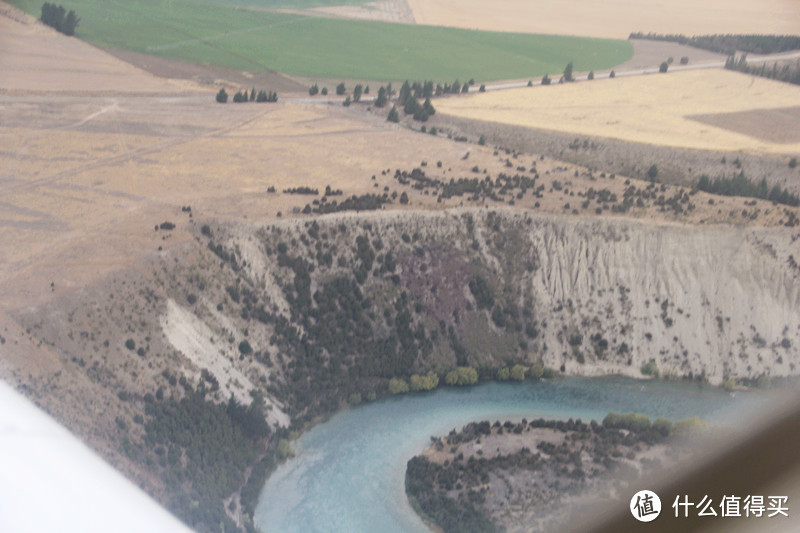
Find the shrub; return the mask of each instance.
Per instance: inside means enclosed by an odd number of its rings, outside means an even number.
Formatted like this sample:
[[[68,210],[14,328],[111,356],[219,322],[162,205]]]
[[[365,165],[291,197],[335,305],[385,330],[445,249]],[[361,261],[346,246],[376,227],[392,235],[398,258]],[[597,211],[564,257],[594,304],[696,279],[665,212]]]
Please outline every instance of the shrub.
[[[526,369],[523,365],[517,364],[510,369],[510,379],[517,381],[524,381],[526,373]]]
[[[681,56],[680,63],[682,65],[687,65],[689,61],[689,60],[688,56],[683,56],[682,58]]]
[[[536,363],[532,365],[528,372],[528,377],[531,379],[541,379],[544,374],[545,366],[541,363]]]
[[[403,379],[392,378],[389,382],[388,389],[390,393],[394,395],[409,392],[409,386]]]
[[[588,80],[593,80],[595,76],[593,70],[589,72],[588,76]]]
[[[323,96],[328,94],[328,90],[327,87],[323,87],[321,91],[321,95],[323,95]]]
[[[448,385],[453,385],[462,386],[471,385],[477,383],[478,377],[477,370],[471,367],[460,366],[446,374],[445,380]]]
[[[793,169],[797,167],[798,163],[798,161],[796,157],[792,157],[794,158],[791,158],[788,164],[789,168]]]
[[[666,73],[668,70],[669,65],[668,62],[664,61],[665,62],[662,62],[659,68],[659,72],[662,73]]]
[[[348,95],[343,102],[342,106],[343,105],[345,107],[349,107],[351,104],[351,97]]]
[[[640,370],[643,375],[655,377],[659,377],[659,370],[655,362],[650,361],[643,364],[640,368]]]
[[[484,135],[481,135],[478,141],[478,144],[482,146],[483,146],[486,144],[486,140]]]
[[[309,95],[312,96],[318,94],[319,90],[318,86],[316,83],[309,88]]]
[[[135,341],[132,339],[130,338],[125,341],[125,346],[128,350],[132,351],[135,350]]]
[[[246,355],[252,353],[252,348],[248,341],[244,340],[239,343],[238,347],[239,351],[242,355]]]
[[[550,85],[551,83],[551,79],[550,79],[548,74],[545,74],[542,79],[541,81],[541,85]]]
[[[652,164],[647,173],[648,178],[652,181],[657,177],[658,173],[658,168],[656,164]]]
[[[228,99],[228,95],[224,88],[221,88],[217,94],[216,97],[216,102],[221,103],[226,103]]]
[[[344,95],[346,91],[346,88],[344,82],[340,82],[336,87],[336,94],[339,96]]]
[[[486,91],[486,87],[485,84],[481,84],[478,91],[482,93]]]
[[[673,431],[675,435],[684,436],[695,435],[704,432],[708,429],[708,423],[696,416],[675,422],[673,426]]]
[[[609,75],[609,78],[615,78],[615,72],[616,71],[612,70]]]

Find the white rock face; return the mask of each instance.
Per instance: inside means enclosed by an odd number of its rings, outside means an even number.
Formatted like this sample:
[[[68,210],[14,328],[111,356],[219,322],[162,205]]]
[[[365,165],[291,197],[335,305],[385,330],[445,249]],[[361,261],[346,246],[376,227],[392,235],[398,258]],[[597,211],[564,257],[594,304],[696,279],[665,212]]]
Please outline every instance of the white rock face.
[[[725,227],[665,226],[610,220],[580,221],[569,219],[535,218],[526,236],[537,253],[540,267],[530,280],[540,308],[553,310],[563,305],[562,311],[551,311],[549,321],[584,333],[581,349],[589,348],[586,330],[601,334],[609,343],[604,363],[588,355],[584,372],[576,365],[567,363],[568,370],[580,373],[603,372],[629,366],[637,375],[641,364],[653,358],[663,372],[706,374],[712,382],[727,377],[755,377],[763,373],[780,376],[798,372],[790,364],[798,365],[798,338],[800,334],[800,271],[790,266],[788,256],[799,253],[788,232],[780,229],[741,229]],[[544,339],[553,346],[560,346],[555,328],[548,327]],[[630,349],[631,365],[627,365],[628,356],[616,352],[624,341]],[[551,364],[559,363],[559,354],[548,355]]]

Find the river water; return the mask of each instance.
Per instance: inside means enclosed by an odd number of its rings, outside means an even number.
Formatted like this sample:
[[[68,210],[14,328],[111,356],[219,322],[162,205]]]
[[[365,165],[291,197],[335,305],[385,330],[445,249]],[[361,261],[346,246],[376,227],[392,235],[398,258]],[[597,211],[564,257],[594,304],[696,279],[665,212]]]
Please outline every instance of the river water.
[[[408,460],[428,446],[432,435],[440,436],[471,421],[534,418],[574,418],[602,420],[608,412],[639,412],[654,418],[659,416],[674,420],[695,416],[714,422],[733,423],[766,404],[768,397],[758,393],[728,393],[714,388],[688,383],[673,383],[612,378],[566,378],[548,381],[513,383],[489,383],[467,388],[442,388],[426,393],[397,396],[343,411],[305,433],[293,444],[298,456],[279,467],[268,480],[261,494],[255,515],[255,522],[265,533],[364,532],[430,533],[408,503],[404,489],[405,466]]]

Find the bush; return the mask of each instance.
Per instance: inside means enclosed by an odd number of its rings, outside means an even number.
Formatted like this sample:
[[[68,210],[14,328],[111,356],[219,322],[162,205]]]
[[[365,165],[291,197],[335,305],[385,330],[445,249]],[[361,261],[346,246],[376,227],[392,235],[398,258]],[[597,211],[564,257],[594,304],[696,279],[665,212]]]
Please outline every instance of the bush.
[[[134,340],[129,338],[125,342],[125,346],[128,350],[133,351],[135,350],[135,342]]]
[[[346,91],[346,88],[344,82],[342,82],[337,85],[336,90],[336,94],[339,96],[344,95]]]
[[[228,95],[224,88],[221,88],[217,94],[216,97],[216,101],[219,103],[226,103],[228,99]]]
[[[666,73],[668,70],[669,64],[665,61],[663,62],[662,62],[659,68],[659,72],[662,73]]]
[[[478,380],[478,374],[476,368],[460,366],[448,373],[445,378],[446,383],[449,385],[463,386],[475,384]]]
[[[541,379],[544,374],[545,366],[541,363],[536,363],[532,365],[528,372],[528,377],[531,379]]]
[[[616,75],[614,70],[612,70],[609,75],[609,78],[615,78]]]
[[[680,63],[682,65],[686,65],[689,63],[689,59],[688,56],[683,56],[682,58],[681,56]]]
[[[486,140],[484,135],[481,135],[478,141],[478,144],[482,146],[483,146],[486,144]]]
[[[545,74],[542,79],[540,84],[544,86],[552,84],[551,83],[551,79],[550,79],[548,74]]]
[[[485,84],[481,84],[479,88],[479,92],[482,92],[480,93],[486,92],[486,88]]]
[[[403,379],[392,378],[389,382],[388,389],[390,393],[394,395],[409,392],[409,386]]]
[[[593,80],[595,76],[593,70],[589,72],[588,76],[588,80]]]
[[[238,347],[239,351],[242,355],[246,355],[252,353],[252,348],[248,341],[244,340],[240,342]]]
[[[641,373],[644,375],[649,376],[656,378],[659,376],[659,370],[655,362],[650,361],[643,364],[640,368]]]
[[[510,369],[510,379],[517,381],[524,381],[526,373],[526,369],[523,365],[517,364]]]
[[[345,107],[349,107],[351,104],[351,97],[348,95],[343,102],[343,106]]]
[[[793,169],[797,167],[798,163],[798,161],[796,157],[792,157],[794,158],[791,158],[788,164],[789,168]]]
[[[648,178],[652,181],[654,181],[658,174],[658,168],[656,164],[652,164],[647,173]]]

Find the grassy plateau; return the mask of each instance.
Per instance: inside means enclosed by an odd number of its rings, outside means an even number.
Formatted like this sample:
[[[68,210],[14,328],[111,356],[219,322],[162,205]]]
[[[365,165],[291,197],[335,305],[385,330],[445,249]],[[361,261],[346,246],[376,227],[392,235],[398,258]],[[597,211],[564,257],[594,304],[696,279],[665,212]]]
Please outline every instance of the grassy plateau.
[[[118,48],[166,58],[253,71],[273,70],[292,75],[325,78],[349,78],[382,80],[429,79],[448,82],[457,78],[484,81],[533,77],[560,73],[568,61],[574,61],[575,71],[610,68],[633,57],[629,42],[618,40],[477,31],[450,28],[313,17],[193,0],[68,0],[63,7],[75,10],[81,19],[75,35],[98,46]],[[40,13],[42,0],[9,0],[12,4],[37,17]],[[275,7],[275,3],[266,1],[265,8]]]

